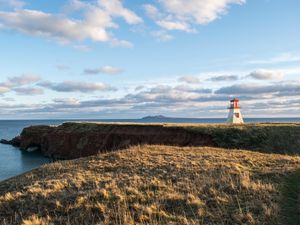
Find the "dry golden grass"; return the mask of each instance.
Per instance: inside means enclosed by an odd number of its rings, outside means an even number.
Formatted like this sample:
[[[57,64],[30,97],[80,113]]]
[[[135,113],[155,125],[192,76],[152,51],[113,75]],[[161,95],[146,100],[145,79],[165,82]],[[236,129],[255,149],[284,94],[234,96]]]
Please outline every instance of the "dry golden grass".
[[[26,225],[51,224],[185,224],[280,224],[280,189],[284,176],[298,169],[300,165],[300,157],[294,157],[233,150],[228,150],[212,148],[187,148],[160,146],[137,146],[126,150],[70,161],[66,161],[45,166],[28,173],[0,183],[0,224],[22,224]]]

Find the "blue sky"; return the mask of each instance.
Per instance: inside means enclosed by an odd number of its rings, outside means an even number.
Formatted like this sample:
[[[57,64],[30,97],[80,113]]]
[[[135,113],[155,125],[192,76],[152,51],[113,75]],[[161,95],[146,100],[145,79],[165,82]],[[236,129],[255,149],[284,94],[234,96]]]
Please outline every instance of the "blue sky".
[[[233,97],[240,97],[245,117],[300,117],[300,39],[300,2],[296,0],[165,0],[142,1],[116,0],[62,0],[42,1],[0,0],[0,119],[27,118],[33,119],[46,118],[137,118],[148,115],[159,114],[178,117],[226,117],[228,100]]]

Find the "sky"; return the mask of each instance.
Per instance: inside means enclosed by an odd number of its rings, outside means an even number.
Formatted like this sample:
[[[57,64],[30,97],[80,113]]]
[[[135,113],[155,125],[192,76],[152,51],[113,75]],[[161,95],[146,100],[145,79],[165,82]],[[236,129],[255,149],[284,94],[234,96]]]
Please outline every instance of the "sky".
[[[242,112],[245,117],[300,117],[300,0],[129,0],[53,0],[49,1],[31,0],[0,0],[0,119],[128,119],[160,114],[171,117],[208,118],[223,118],[227,117],[229,100],[235,96],[241,100]]]

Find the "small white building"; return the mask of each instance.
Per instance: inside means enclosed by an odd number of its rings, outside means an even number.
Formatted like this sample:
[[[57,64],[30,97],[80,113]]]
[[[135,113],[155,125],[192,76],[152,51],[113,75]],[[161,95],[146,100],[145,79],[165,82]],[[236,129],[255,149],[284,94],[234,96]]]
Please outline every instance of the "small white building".
[[[227,123],[234,124],[244,124],[243,116],[242,116],[240,108],[239,100],[235,98],[230,101],[229,113]]]

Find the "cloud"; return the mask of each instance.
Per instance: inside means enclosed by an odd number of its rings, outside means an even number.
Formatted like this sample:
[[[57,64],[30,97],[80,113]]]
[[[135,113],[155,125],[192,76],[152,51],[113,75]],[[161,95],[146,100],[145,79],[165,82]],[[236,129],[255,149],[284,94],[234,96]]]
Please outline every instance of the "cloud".
[[[163,20],[157,21],[157,23],[160,27],[170,31],[172,30],[176,30],[189,32],[193,32],[194,30],[190,28],[189,24],[186,23],[181,21],[172,21],[172,20],[168,18]]]
[[[177,80],[180,82],[182,82],[190,84],[196,84],[200,83],[200,79],[196,77],[192,76],[184,76],[182,77],[181,77]]]
[[[278,80],[283,78],[284,77],[284,73],[280,71],[269,70],[259,69],[249,74],[247,77],[249,77],[260,80]]]
[[[182,85],[176,86],[174,87],[166,85],[158,85],[153,87],[146,89],[134,94],[129,94],[125,96],[122,100],[123,101],[141,104],[148,103],[160,103],[169,104],[183,102],[191,102],[198,101],[199,98],[205,98],[203,97],[212,94],[212,89],[202,88],[196,88],[188,86]]]
[[[188,32],[195,31],[191,27],[195,25],[203,25],[212,22],[228,12],[230,5],[237,4],[243,4],[247,1],[243,0],[183,0],[158,0],[163,10],[159,10],[159,9],[153,5],[149,4],[144,5],[144,8],[148,16],[156,22],[160,26],[165,29],[170,30],[180,30]]]
[[[122,110],[129,109],[133,110],[138,108],[142,109],[146,109],[152,107],[167,107],[174,106],[177,104],[189,104],[193,105],[197,102],[204,101],[210,101],[224,99],[224,96],[219,96],[209,97],[213,90],[207,89],[198,88],[194,88],[187,86],[177,86],[173,87],[164,85],[158,85],[138,92],[134,94],[128,94],[120,98],[87,100],[81,101],[77,99],[72,98],[54,99],[52,104],[47,105],[47,110],[51,109],[55,111],[60,111],[57,109],[62,109],[69,110],[73,108],[80,109],[88,109],[93,111],[93,108],[104,108],[107,110],[111,109]]]
[[[80,104],[80,101],[78,99],[74,98],[56,98],[52,100],[54,101],[53,102],[58,104],[69,105],[73,105],[75,106]]]
[[[30,84],[35,83],[41,80],[41,77],[38,75],[32,74],[24,74],[24,75],[13,77],[8,78],[8,84],[12,86],[19,86],[26,85]]]
[[[13,98],[9,97],[5,97],[1,99],[7,102],[13,102],[16,100]]]
[[[63,71],[67,70],[69,70],[72,69],[68,66],[63,64],[59,64],[55,66],[57,70]]]
[[[255,97],[258,99],[263,98],[263,95],[269,95],[270,98],[273,98],[277,96],[283,97],[292,96],[300,96],[300,86],[299,84],[291,83],[277,83],[275,84],[268,85],[254,84],[238,84],[221,88],[215,91],[216,94],[239,95],[257,96]]]
[[[131,116],[146,115],[150,113],[174,113],[173,115],[197,117],[210,115],[211,116],[222,116],[226,117],[228,112],[226,106],[232,95],[237,96],[242,100],[243,110],[248,113],[254,113],[251,115],[271,115],[275,110],[277,114],[282,112],[292,114],[300,109],[300,85],[294,82],[282,83],[283,82],[264,85],[255,83],[251,84],[242,84],[222,87],[215,91],[211,89],[203,87],[196,87],[193,85],[179,85],[175,86],[167,85],[159,85],[148,87],[141,87],[130,93],[119,97],[109,98],[97,97],[87,100],[82,100],[75,98],[55,98],[52,102],[36,104],[35,103],[27,104],[2,105],[6,112],[11,115],[19,114],[20,115],[44,115],[46,118],[50,112],[52,116],[59,116],[64,115],[70,119],[70,116],[79,117],[85,117],[89,116],[94,118],[98,115],[110,117]],[[67,85],[60,83],[52,83],[48,82],[47,86],[51,89],[60,89],[57,91],[78,91],[78,87],[79,83],[75,85]],[[66,90],[66,86],[72,86]],[[294,98],[287,98],[292,95]],[[2,110],[0,114],[5,114]]]
[[[78,21],[70,19],[60,15],[55,15],[47,13],[41,11],[31,10],[20,10],[12,12],[0,12],[0,21],[7,27],[18,31],[24,33],[29,34],[33,36],[40,36],[52,38],[62,42],[77,41],[81,41],[88,38],[95,41],[109,41],[109,35],[106,30],[106,28],[113,27],[114,25],[108,15],[101,11],[95,11],[91,13],[85,21]],[[102,18],[101,22],[96,22],[101,18]]]
[[[134,24],[141,23],[142,19],[133,12],[124,7],[123,6],[121,0],[107,0],[97,1],[97,4],[92,4],[77,0],[72,2],[77,2],[79,9],[84,10],[84,14],[83,18],[69,18],[65,15],[48,13],[36,10],[20,9],[9,12],[0,11],[0,23],[6,28],[34,36],[40,36],[50,38],[58,41],[62,43],[67,43],[77,41],[82,41],[88,39],[98,42],[111,42],[116,43],[117,39],[110,34],[109,29],[118,28],[118,25],[113,20],[114,17],[121,17],[129,24]]]
[[[118,16],[123,18],[129,24],[135,24],[142,23],[143,21],[142,19],[133,12],[123,7],[122,2],[123,1],[117,0],[102,0],[98,1],[98,4],[104,8],[106,12],[113,16]]]
[[[163,42],[169,41],[174,39],[174,36],[173,36],[169,34],[165,31],[164,30],[161,30],[157,31],[151,32],[151,35],[157,39],[158,41]]]
[[[240,78],[236,75],[223,75],[219,76],[215,76],[211,78],[208,79],[208,81],[218,82],[229,81],[236,81]]]
[[[151,19],[155,21],[156,24],[162,28],[170,31],[173,30],[177,30],[189,32],[193,32],[194,30],[190,28],[190,25],[184,21],[176,20],[170,15],[165,15],[167,14],[161,13],[155,6],[148,4],[146,4],[143,6],[146,13]]]
[[[24,75],[12,77],[7,78],[7,80],[3,82],[0,83],[0,95],[8,92],[15,91],[17,94],[32,95],[42,94],[42,90],[30,87],[25,87],[23,86],[34,84],[42,79],[41,78],[41,77],[37,75],[32,74],[24,74]]]
[[[230,4],[244,4],[246,0],[219,0],[215,1],[207,0],[159,0],[165,9],[176,17],[182,20],[191,21],[198,24],[206,24],[212,22],[218,18],[222,15],[227,13]]]
[[[25,6],[26,3],[24,1],[18,0],[0,0],[0,5],[4,4],[15,8],[23,8],[21,7]]]
[[[132,48],[134,46],[133,43],[130,42],[125,40],[120,40],[113,38],[110,42],[110,46],[113,47],[119,47],[128,48]]]
[[[0,84],[0,95],[1,95],[10,91],[10,88],[3,86]]]
[[[29,96],[38,95],[42,95],[44,93],[43,89],[39,88],[29,87],[22,87],[24,88],[20,87],[22,88],[14,88],[13,91],[14,91],[19,95],[31,95]]]
[[[163,15],[156,7],[150,4],[146,4],[144,5],[143,6],[143,7],[146,13],[151,19],[156,20],[158,18],[162,17]]]
[[[5,81],[0,83],[0,94],[3,94],[9,92],[13,90],[13,88],[17,88],[22,86],[27,85],[33,84],[41,80],[40,76],[36,75],[24,74],[24,75],[12,77],[10,77]]]
[[[41,81],[38,85],[42,87],[47,88],[54,91],[61,92],[75,92],[88,93],[92,93],[98,91],[115,91],[116,89],[110,86],[100,82],[97,83],[80,81],[66,81],[59,83],[57,83],[46,81],[42,82]]]
[[[122,69],[110,66],[106,66],[96,69],[86,69],[84,70],[84,74],[89,75],[104,74],[111,75],[115,75],[123,73],[123,70]]]

